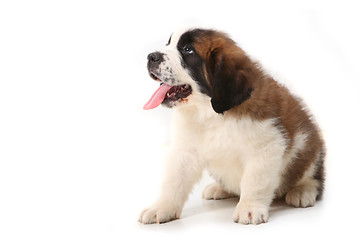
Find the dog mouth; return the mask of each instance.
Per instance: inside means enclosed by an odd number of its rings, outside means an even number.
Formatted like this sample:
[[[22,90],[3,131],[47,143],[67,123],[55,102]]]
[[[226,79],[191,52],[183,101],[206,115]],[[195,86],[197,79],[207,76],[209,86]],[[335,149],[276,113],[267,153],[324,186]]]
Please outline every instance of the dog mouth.
[[[183,99],[187,97],[191,94],[192,90],[190,85],[188,84],[182,84],[184,85],[172,86],[166,94],[164,100],[177,101],[175,100]]]
[[[143,108],[146,110],[152,109],[158,107],[161,103],[166,102],[173,102],[178,101],[182,102],[183,101],[192,93],[192,89],[190,85],[189,84],[177,85],[175,86],[169,85],[165,83],[161,83],[159,88],[155,91],[149,100],[144,106]],[[152,78],[156,80],[158,79],[154,74],[150,74]]]

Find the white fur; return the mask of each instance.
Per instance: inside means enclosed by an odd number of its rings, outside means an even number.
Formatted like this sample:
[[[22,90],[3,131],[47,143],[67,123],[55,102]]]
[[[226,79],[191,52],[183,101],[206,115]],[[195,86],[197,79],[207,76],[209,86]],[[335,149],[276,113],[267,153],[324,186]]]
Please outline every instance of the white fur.
[[[215,182],[211,184],[210,184],[204,188],[202,196],[204,199],[209,200],[213,199],[214,200],[225,199],[235,197],[238,195],[225,191],[222,185],[216,182]]]
[[[195,96],[190,103],[175,109],[173,141],[172,150],[168,159],[165,178],[160,199],[151,207],[141,215],[140,221],[144,223],[162,222],[179,217],[182,208],[195,182],[199,180],[204,169],[207,169],[214,178],[220,181],[226,192],[242,195],[234,214],[234,220],[243,223],[251,223],[255,224],[268,221],[268,208],[274,196],[274,192],[280,183],[280,174],[283,163],[283,157],[286,147],[286,141],[280,131],[273,124],[275,120],[255,121],[249,118],[236,118],[226,114],[220,115],[214,112],[209,104],[197,100]]]

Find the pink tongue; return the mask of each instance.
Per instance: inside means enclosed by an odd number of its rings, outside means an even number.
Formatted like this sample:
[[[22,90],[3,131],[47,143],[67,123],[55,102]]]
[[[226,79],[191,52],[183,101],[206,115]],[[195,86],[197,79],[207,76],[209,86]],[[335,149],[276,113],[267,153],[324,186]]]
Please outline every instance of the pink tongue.
[[[143,107],[144,110],[149,110],[157,107],[161,104],[165,97],[167,92],[173,87],[171,86],[166,84],[162,84],[153,94],[149,100]]]

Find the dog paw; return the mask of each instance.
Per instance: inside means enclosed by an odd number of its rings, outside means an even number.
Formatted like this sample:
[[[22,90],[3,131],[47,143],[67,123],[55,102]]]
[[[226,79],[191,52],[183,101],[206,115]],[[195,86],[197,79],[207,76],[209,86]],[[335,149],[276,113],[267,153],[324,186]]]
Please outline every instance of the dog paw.
[[[177,209],[177,208],[170,205],[164,204],[155,204],[151,207],[143,210],[141,213],[138,221],[141,223],[146,224],[158,223],[159,224],[171,221],[179,218],[181,212],[182,211]]]
[[[232,194],[225,191],[217,182],[211,184],[206,186],[203,191],[202,196],[204,199],[208,200],[212,199],[215,200],[231,198],[237,196],[234,194]]]
[[[263,205],[249,204],[247,204],[239,203],[237,206],[235,211],[233,217],[234,222],[244,224],[256,224],[267,223],[269,218],[268,209],[269,208]]]
[[[300,186],[293,189],[289,191],[286,195],[285,200],[288,205],[296,207],[301,207],[305,208],[306,207],[310,207],[314,206],[316,200],[317,194],[317,190],[314,188],[304,186]]]

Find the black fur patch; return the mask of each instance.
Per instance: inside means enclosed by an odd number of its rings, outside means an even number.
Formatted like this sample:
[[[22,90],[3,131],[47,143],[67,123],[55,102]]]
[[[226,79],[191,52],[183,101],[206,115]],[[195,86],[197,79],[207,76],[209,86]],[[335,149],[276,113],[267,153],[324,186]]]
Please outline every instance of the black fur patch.
[[[203,66],[205,63],[203,59],[197,53],[195,48],[193,48],[193,44],[196,40],[198,38],[203,34],[205,30],[198,29],[194,29],[184,33],[180,38],[177,45],[177,48],[182,58],[181,61],[182,66],[189,71],[193,79],[197,82],[200,87],[200,91],[205,94],[211,97],[211,87],[207,83],[205,79],[204,74]],[[186,49],[190,47],[192,49],[192,53],[187,52]]]
[[[218,113],[222,113],[240,104],[250,98],[253,90],[251,77],[252,73],[248,69],[244,68],[242,59],[234,56],[227,57],[223,52],[224,45],[213,46],[212,38],[224,38],[223,44],[230,44],[231,48],[235,43],[224,34],[213,30],[198,29],[194,29],[184,33],[180,38],[177,44],[177,49],[181,55],[181,63],[184,68],[189,70],[191,77],[198,83],[201,92],[211,97],[211,101],[214,111]],[[193,46],[201,46],[203,40],[206,43],[210,42],[209,49],[204,48],[200,51],[208,51],[201,53],[202,58]],[[233,61],[239,62],[234,65]],[[205,76],[209,77],[206,80]],[[204,57],[209,59],[202,59]],[[232,54],[228,52],[226,54]]]

